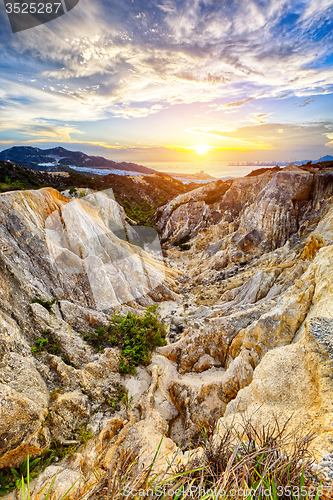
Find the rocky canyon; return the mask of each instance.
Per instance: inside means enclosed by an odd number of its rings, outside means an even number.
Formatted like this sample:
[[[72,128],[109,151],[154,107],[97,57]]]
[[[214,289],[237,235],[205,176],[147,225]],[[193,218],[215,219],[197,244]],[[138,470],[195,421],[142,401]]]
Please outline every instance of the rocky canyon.
[[[0,470],[18,469],[28,457],[37,458],[52,446],[75,447],[75,451],[61,460],[50,462],[31,484],[31,495],[35,494],[53,477],[55,498],[61,498],[74,483],[69,498],[74,498],[79,487],[96,483],[96,470],[102,471],[121,455],[130,451],[138,458],[138,466],[149,465],[160,445],[160,451],[155,466],[161,469],[176,455],[179,463],[186,460],[185,448],[195,442],[201,426],[239,424],[250,415],[254,424],[288,421],[290,431],[315,432],[312,450],[323,478],[329,482],[333,475],[333,367],[333,172],[308,171],[291,165],[282,169],[271,169],[233,180],[212,182],[180,194],[155,210],[155,228],[134,224],[110,191],[89,191],[82,199],[49,187],[36,190],[13,191],[0,194]],[[147,307],[159,305],[157,313],[166,330],[166,342],[153,350],[150,359],[131,373],[120,372],[121,349],[113,346],[98,349],[89,342],[89,333],[108,326],[112,314],[144,316]],[[7,494],[6,499],[22,499],[18,490]],[[133,185],[147,182],[144,177],[136,177]]]

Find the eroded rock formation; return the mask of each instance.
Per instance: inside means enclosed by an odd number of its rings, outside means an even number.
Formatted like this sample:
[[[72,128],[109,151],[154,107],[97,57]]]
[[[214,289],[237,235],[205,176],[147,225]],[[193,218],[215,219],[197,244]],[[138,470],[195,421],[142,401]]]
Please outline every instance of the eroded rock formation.
[[[2,403],[0,465],[16,467],[29,454],[38,456],[53,438],[60,442],[77,442],[79,426],[85,426],[95,436],[71,458],[47,468],[34,483],[35,492],[57,472],[57,494],[64,493],[69,486],[84,475],[89,485],[94,483],[93,468],[99,466],[108,467],[118,454],[132,451],[139,456],[139,465],[148,464],[165,434],[156,468],[163,468],[167,458],[175,455],[178,445],[186,445],[199,431],[198,421],[207,424],[215,421],[240,423],[244,414],[252,415],[254,422],[267,422],[271,419],[290,420],[291,429],[315,430],[317,437],[314,448],[318,461],[332,449],[333,394],[332,343],[333,291],[333,213],[331,181],[326,174],[310,174],[294,167],[224,183],[214,183],[178,197],[161,210],[159,222],[168,255],[166,268],[155,248],[142,249],[130,243],[136,241],[135,228],[127,226],[121,209],[113,199],[95,197],[98,207],[85,201],[73,204],[52,189],[0,195],[1,239],[0,325],[1,331],[0,393]],[[85,342],[81,333],[105,324],[114,309],[140,311],[154,301],[161,304],[161,315],[170,328],[168,345],[156,350],[148,367],[139,367],[135,375],[121,375],[118,370],[119,349],[106,349],[99,354]],[[46,329],[59,346],[59,351],[39,358],[32,355],[31,345]],[[133,399],[132,404],[122,404],[115,413],[101,403],[112,397],[119,386],[125,386]],[[98,260],[109,285],[106,289],[104,280],[95,294],[89,278],[90,262]],[[36,296],[46,300],[58,297],[50,312],[40,303],[31,303]],[[188,240],[189,250],[182,252],[171,244]],[[127,254],[135,259],[127,267]],[[179,451],[177,461],[185,457]],[[141,272],[134,265],[141,263]]]

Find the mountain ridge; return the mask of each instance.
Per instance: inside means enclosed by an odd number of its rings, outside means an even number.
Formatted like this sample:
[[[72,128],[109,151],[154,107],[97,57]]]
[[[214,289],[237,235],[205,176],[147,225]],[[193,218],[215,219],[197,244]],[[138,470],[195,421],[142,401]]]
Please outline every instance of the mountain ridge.
[[[180,181],[162,173],[156,172],[147,175],[137,176],[109,174],[104,176],[97,175],[93,177],[71,169],[63,174],[58,172],[38,171],[6,161],[0,161],[0,192],[30,189],[37,189],[48,186],[61,191],[70,190],[78,196],[81,192],[100,191],[112,189],[116,200],[123,206],[129,218],[138,223],[153,224],[156,210],[161,206],[169,202],[172,198],[190,191],[199,186],[193,183],[185,185]]]
[[[20,164],[29,168],[36,170],[41,170],[56,171],[63,170],[71,165],[90,168],[107,168],[113,170],[124,170],[149,174],[155,172],[155,170],[134,163],[120,162],[118,163],[100,156],[96,156],[88,155],[80,151],[71,151],[59,146],[45,150],[30,146],[15,146],[0,152],[0,160],[5,160]],[[43,166],[42,163],[54,163],[54,166],[49,165]]]

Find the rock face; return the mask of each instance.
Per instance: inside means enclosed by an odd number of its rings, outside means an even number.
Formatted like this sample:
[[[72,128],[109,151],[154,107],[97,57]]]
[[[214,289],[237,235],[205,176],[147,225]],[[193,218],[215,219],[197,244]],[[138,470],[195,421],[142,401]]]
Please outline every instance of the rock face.
[[[15,192],[0,195],[0,381],[1,386],[0,467],[16,467],[30,454],[39,454],[50,442],[46,428],[51,429],[51,438],[59,441],[74,439],[77,427],[88,422],[92,414],[92,405],[106,398],[108,390],[120,381],[116,354],[107,359],[107,353],[97,356],[77,331],[87,331],[107,323],[111,312],[116,309],[127,308],[129,304],[138,309],[163,298],[177,298],[173,291],[175,274],[165,269],[153,242],[147,244],[153,254],[127,242],[126,238],[134,242],[138,237],[133,228],[126,223],[123,209],[106,193],[97,193],[83,200],[68,200],[50,187],[37,191]],[[47,334],[57,346],[57,355],[48,355],[43,361],[32,356],[31,346]],[[50,407],[50,391],[61,386],[61,393],[52,405],[52,411],[46,427],[42,425]],[[57,300],[49,312],[42,304]],[[60,359],[61,355],[80,370],[68,366]],[[32,303],[37,297],[42,303]]]
[[[192,201],[191,193],[175,199],[177,207],[165,223],[166,218],[170,213],[171,202],[165,208],[159,223],[163,230],[162,237],[172,243],[176,242],[186,237],[187,241],[193,245],[193,253],[197,253],[202,247],[204,237],[207,255],[215,255],[214,265],[217,270],[233,263],[244,263],[264,253],[283,246],[288,240],[292,234],[296,234],[312,205],[313,175],[299,169],[286,168],[279,172],[267,172],[256,177],[248,177],[235,180],[220,199],[209,206],[203,201]],[[204,191],[195,190],[192,195],[197,199],[200,193],[202,198],[208,197]],[[187,218],[184,225],[183,218],[186,213],[194,214]],[[202,236],[198,232],[210,225]],[[214,187],[210,187],[210,196],[214,193]],[[218,225],[212,232],[211,225]],[[193,204],[196,208],[196,213],[193,213]],[[206,244],[211,241],[211,245]]]
[[[135,242],[138,237],[134,230],[125,222],[124,210],[106,193],[98,193],[82,200],[64,198],[55,190],[49,188],[37,191],[19,192],[4,194],[0,197],[1,237],[1,262],[5,271],[11,274],[10,284],[16,278],[22,289],[24,284],[24,294],[33,298],[37,296],[46,299],[54,297],[70,299],[78,305],[99,310],[107,310],[135,300],[156,289],[163,295],[163,284],[166,279],[164,266],[149,254],[137,246],[131,246],[120,237]]]
[[[0,468],[7,467],[18,467],[29,453],[31,455],[39,454],[51,442],[41,435],[42,422],[46,415],[45,410],[31,399],[16,391],[5,384],[0,384],[1,412],[1,446],[0,451],[1,455],[0,462]]]
[[[158,220],[157,224],[161,232],[161,241],[169,241],[173,243],[179,243],[195,235],[202,229],[221,220],[221,213],[211,208],[208,203],[213,195],[213,199],[222,197],[232,183],[228,181],[224,183],[217,181],[196,189],[188,193],[180,195],[169,202],[165,207],[161,207],[158,211]]]
[[[143,249],[131,243],[136,241],[135,228],[127,226],[123,213],[115,201],[102,194],[94,195],[92,200],[67,200],[54,190],[46,189],[35,192],[13,193],[0,196],[1,238],[0,267],[0,410],[0,467],[17,467],[28,454],[39,455],[52,439],[61,443],[76,442],[82,429],[89,429],[94,437],[71,458],[47,468],[34,483],[35,493],[56,473],[55,491],[59,496],[83,476],[90,485],[94,482],[93,468],[99,465],[109,467],[113,460],[132,452],[138,456],[138,467],[150,464],[161,439],[165,435],[155,469],[166,467],[166,459],[185,459],[176,447],[193,441],[200,429],[198,423],[231,422],[241,424],[244,414],[251,415],[254,425],[277,418],[282,423],[291,417],[289,429],[315,430],[317,437],[313,447],[318,459],[332,450],[333,427],[333,344],[332,340],[333,294],[333,200],[323,178],[290,167],[281,171],[271,171],[226,183],[213,183],[176,198],[159,213],[159,224],[168,254],[168,267],[164,266],[156,241],[152,241]],[[170,327],[169,344],[156,350],[147,368],[139,367],[135,375],[120,375],[118,371],[119,349],[107,349],[97,354],[80,334],[105,324],[113,309],[141,311],[154,301],[161,303],[161,316]],[[45,331],[57,342],[58,352],[38,357],[32,355],[31,346]],[[120,387],[125,387],[134,400],[121,403],[115,414],[105,402],[113,399]],[[30,303],[36,295],[44,301],[57,297],[50,312],[40,303]],[[191,249],[182,253],[171,245],[188,239]]]

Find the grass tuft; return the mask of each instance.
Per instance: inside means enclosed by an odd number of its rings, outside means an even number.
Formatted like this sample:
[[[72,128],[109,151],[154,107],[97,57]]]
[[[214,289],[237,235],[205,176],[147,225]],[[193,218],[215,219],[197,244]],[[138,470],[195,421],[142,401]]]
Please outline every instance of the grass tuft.
[[[118,452],[107,469],[100,469],[97,475],[93,470],[96,480],[95,485],[88,487],[83,485],[74,491],[75,482],[62,498],[58,499],[54,487],[56,476],[50,479],[36,495],[30,496],[30,479],[21,470],[24,481],[20,484],[22,498],[33,500],[63,500],[67,499],[78,500],[138,500],[142,499],[177,500],[190,499],[194,500],[219,499],[224,500],[235,499],[258,500],[295,500],[304,499],[325,500],[331,498],[328,486],[322,484],[312,470],[314,458],[310,451],[310,445],[316,437],[311,432],[303,436],[288,432],[289,419],[282,427],[276,418],[272,423],[259,426],[255,426],[249,417],[236,427],[233,423],[226,424],[222,429],[215,425],[208,427],[201,425],[201,435],[196,450],[190,449],[187,455],[187,459],[177,460],[181,455],[179,449],[163,471],[155,472],[156,462],[161,452],[162,436],[151,463],[139,468],[138,458],[131,452]],[[29,475],[32,468],[28,457],[25,469]]]
[[[282,428],[276,419],[273,423],[256,427],[248,418],[241,427],[236,428],[232,423],[219,430],[215,425],[208,428],[202,425],[202,434],[196,454],[192,449],[188,455],[189,459],[177,464],[176,453],[165,472],[154,473],[154,465],[160,450],[161,442],[156,451],[153,461],[143,469],[138,468],[137,458],[130,453],[126,455],[120,454],[117,461],[113,463],[110,469],[95,487],[77,496],[75,500],[90,500],[107,499],[111,500],[168,499],[181,499],[190,498],[194,500],[217,499],[275,500],[282,499],[292,500],[301,498],[318,500],[325,497],[325,490],[311,469],[314,459],[308,448],[315,437],[310,433],[303,437],[287,432],[288,420]]]

